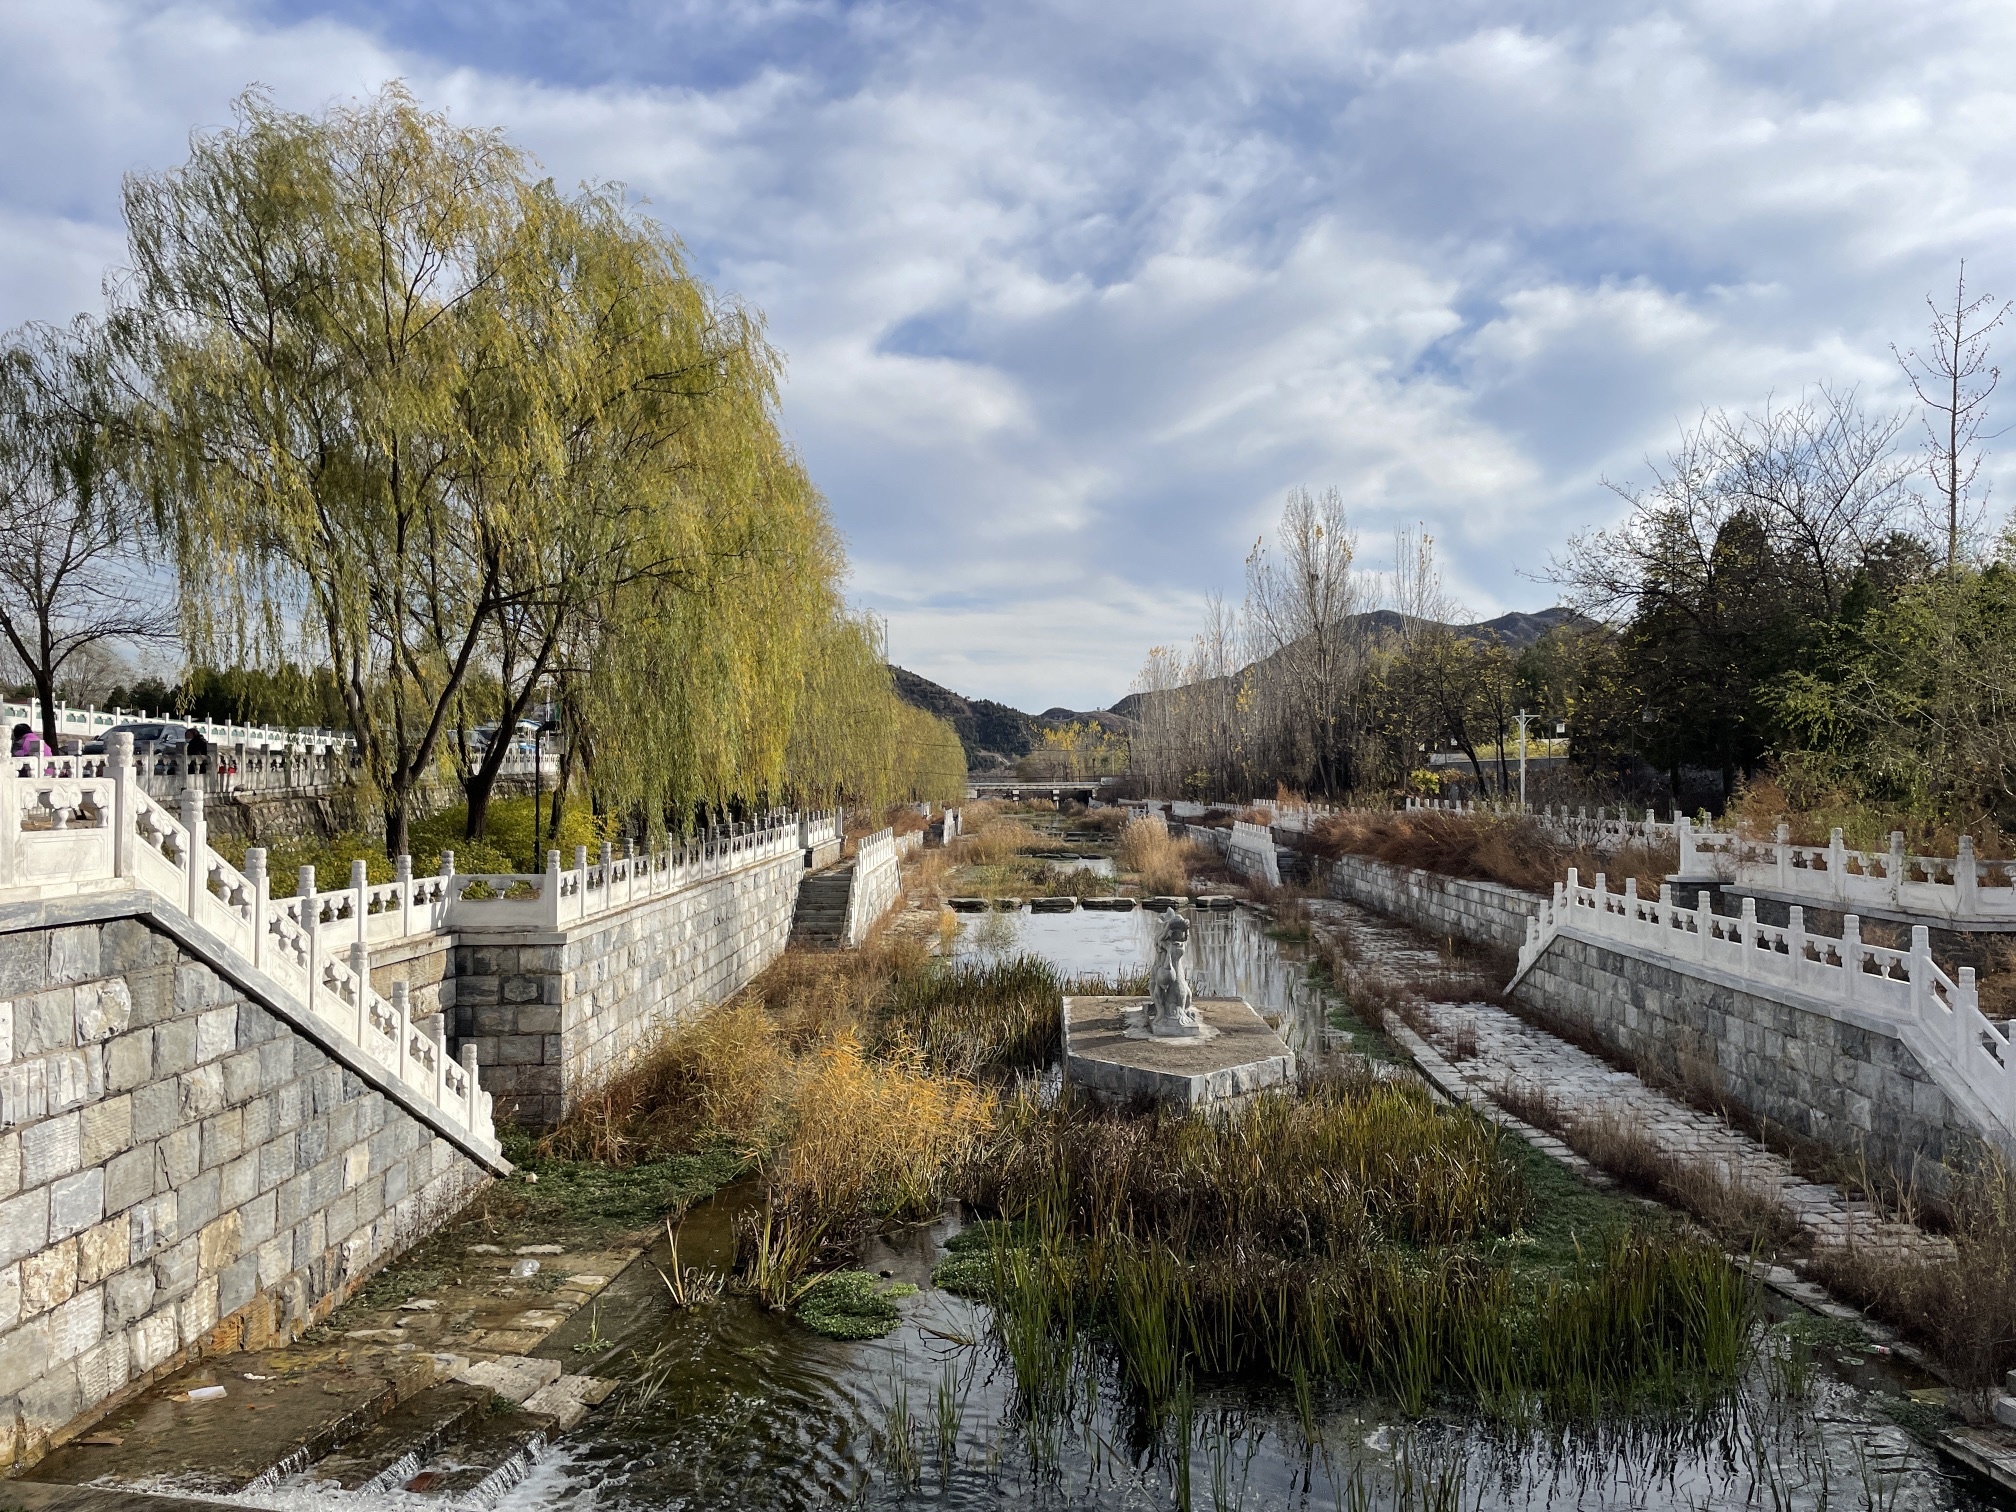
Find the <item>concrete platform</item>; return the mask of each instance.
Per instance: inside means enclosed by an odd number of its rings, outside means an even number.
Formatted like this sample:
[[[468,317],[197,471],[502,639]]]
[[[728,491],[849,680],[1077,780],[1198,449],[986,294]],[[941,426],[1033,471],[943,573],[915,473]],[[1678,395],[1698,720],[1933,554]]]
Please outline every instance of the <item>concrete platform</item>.
[[[1121,1012],[1147,1002],[1139,996],[1066,997],[1063,1001],[1064,1075],[1071,1086],[1114,1104],[1149,1100],[1186,1110],[1244,1097],[1265,1089],[1293,1085],[1296,1058],[1281,1038],[1242,998],[1197,998],[1193,1005],[1215,1036],[1205,1041],[1132,1037],[1126,1033]]]

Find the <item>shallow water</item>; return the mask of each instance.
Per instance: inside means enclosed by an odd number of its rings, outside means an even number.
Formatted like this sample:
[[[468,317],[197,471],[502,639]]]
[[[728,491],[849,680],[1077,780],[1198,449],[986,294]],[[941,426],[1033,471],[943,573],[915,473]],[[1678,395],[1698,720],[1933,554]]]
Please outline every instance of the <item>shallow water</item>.
[[[1659,1419],[1524,1437],[1471,1421],[1432,1418],[1410,1423],[1358,1402],[1320,1403],[1308,1433],[1280,1394],[1243,1388],[1201,1394],[1190,1417],[1147,1432],[1099,1360],[1081,1360],[1073,1406],[1057,1422],[1030,1424],[1019,1411],[1011,1371],[988,1342],[985,1308],[928,1288],[929,1273],[956,1216],[876,1246],[863,1266],[925,1286],[888,1339],[853,1345],[820,1339],[738,1298],[683,1313],[672,1309],[654,1270],[634,1266],[558,1338],[563,1346],[592,1327],[601,1342],[570,1354],[569,1369],[624,1376],[627,1390],[556,1447],[498,1505],[508,1509],[799,1509],[846,1503],[875,1508],[1238,1508],[1635,1509],[1639,1508],[1954,1509],[1995,1506],[1876,1411],[1876,1392],[1901,1384],[1862,1359],[1823,1363],[1803,1397],[1787,1397],[1763,1364],[1735,1402],[1703,1418]],[[1141,971],[1153,954],[1155,914],[1034,914],[966,916],[953,950],[965,956],[1037,950],[1070,974]],[[1257,914],[1192,914],[1198,990],[1238,994],[1283,1017],[1298,1037],[1315,1031],[1323,1010],[1299,963],[1284,958]],[[681,1261],[722,1269],[732,1260],[732,1214],[755,1197],[745,1185],[694,1211],[681,1231]]]
[[[1266,916],[1243,906],[1235,910],[1185,910],[1191,926],[1189,954],[1191,981],[1198,996],[1240,996],[1261,1012],[1280,1020],[1296,1050],[1319,1046],[1325,1013],[1321,995],[1309,984],[1306,965],[1268,936]],[[950,945],[954,957],[997,958],[1027,952],[1045,957],[1069,978],[1100,977],[1113,980],[1147,973],[1167,914],[1141,909],[1124,912],[1081,910],[1063,914],[1031,913],[1026,907],[1013,911],[958,915],[959,928]]]

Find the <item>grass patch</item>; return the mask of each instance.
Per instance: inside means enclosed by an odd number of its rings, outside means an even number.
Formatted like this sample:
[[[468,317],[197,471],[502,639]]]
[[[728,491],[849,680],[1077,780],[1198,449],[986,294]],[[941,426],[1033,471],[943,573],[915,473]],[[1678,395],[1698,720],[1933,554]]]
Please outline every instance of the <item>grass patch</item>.
[[[1942,1202],[1950,1246],[1863,1244],[1820,1247],[1813,1257],[1812,1274],[1831,1290],[1898,1327],[1910,1340],[1931,1352],[1952,1374],[1955,1385],[1975,1398],[1973,1406],[1984,1411],[1988,1397],[2016,1364],[2016,1174],[2003,1159],[1984,1149],[1963,1165],[1950,1184]]]
[[[625,1165],[567,1158],[541,1153],[540,1143],[517,1129],[505,1128],[506,1156],[524,1173],[538,1176],[537,1183],[508,1182],[495,1189],[491,1206],[506,1205],[514,1220],[561,1232],[630,1231],[656,1226],[666,1213],[684,1210],[748,1172],[749,1157],[726,1142],[705,1143],[700,1148]]]

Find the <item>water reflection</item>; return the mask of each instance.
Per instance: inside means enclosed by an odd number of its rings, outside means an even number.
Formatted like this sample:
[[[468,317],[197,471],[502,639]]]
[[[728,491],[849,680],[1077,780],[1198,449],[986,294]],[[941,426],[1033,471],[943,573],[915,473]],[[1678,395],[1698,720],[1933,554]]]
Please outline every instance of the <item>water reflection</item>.
[[[1242,907],[1233,911],[1191,910],[1190,962],[1193,985],[1200,995],[1241,997],[1264,1014],[1279,1019],[1293,1048],[1302,1052],[1320,1044],[1325,1017],[1321,995],[1309,984],[1306,965],[1268,936],[1265,916]],[[1145,973],[1151,965],[1165,914],[1144,910],[1121,912],[1082,910],[1059,914],[1032,914],[1025,910],[959,915],[959,929],[950,946],[955,957],[996,958],[1027,952],[1044,956],[1068,977],[1097,976],[1112,980]]]

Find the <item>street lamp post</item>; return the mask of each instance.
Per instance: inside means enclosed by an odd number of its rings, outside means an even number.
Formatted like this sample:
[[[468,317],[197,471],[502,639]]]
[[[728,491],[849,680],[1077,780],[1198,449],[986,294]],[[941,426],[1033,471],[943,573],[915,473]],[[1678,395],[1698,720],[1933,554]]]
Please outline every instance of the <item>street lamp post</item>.
[[[1523,709],[1516,716],[1519,734],[1519,801],[1523,813],[1527,806],[1527,734],[1529,721],[1533,717]]]
[[[535,792],[533,870],[541,870],[540,857],[540,804],[543,791],[543,760],[541,745],[543,737],[550,733],[557,734],[559,727],[556,721],[546,720],[535,728],[534,742]],[[557,841],[557,821],[553,827]],[[556,808],[558,795],[556,788]]]

